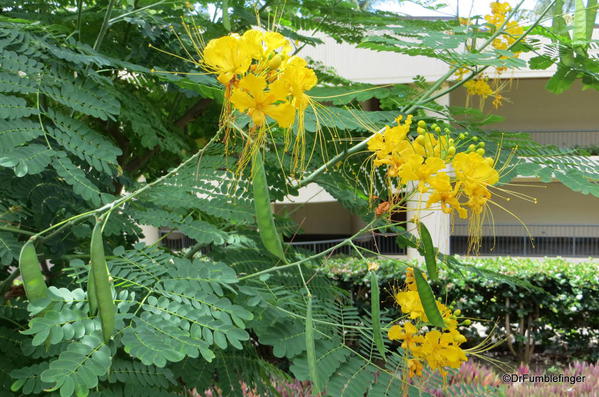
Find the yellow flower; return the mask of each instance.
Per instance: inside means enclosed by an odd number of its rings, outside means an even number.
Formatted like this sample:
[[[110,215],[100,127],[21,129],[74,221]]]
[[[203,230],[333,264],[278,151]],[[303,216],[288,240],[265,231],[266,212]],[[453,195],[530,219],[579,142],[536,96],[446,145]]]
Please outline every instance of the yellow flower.
[[[498,172],[493,168],[492,163],[476,152],[464,153],[457,153],[453,161],[453,166],[456,173],[456,178],[457,182],[469,199],[466,203],[475,213],[480,214],[484,206],[492,196],[487,187],[498,182],[499,178]]]
[[[445,167],[445,162],[441,159],[437,157],[430,157],[423,161],[422,156],[416,155],[412,155],[407,159],[405,163],[400,169],[398,173],[402,180],[402,183],[406,184],[411,181],[418,182],[418,189],[420,192],[424,192],[428,191],[428,182],[432,175],[436,173],[441,169]]]
[[[401,336],[403,331],[401,326],[399,325],[394,325],[389,329],[388,334],[389,341],[390,340],[399,340]]]
[[[417,291],[417,288],[414,275],[413,269],[412,267],[408,267],[407,269],[406,267],[406,280],[405,278],[406,289],[410,291]],[[424,273],[423,276],[426,280],[426,276]]]
[[[255,29],[250,29],[244,33],[242,37],[249,49],[253,58],[260,61],[269,57],[274,53],[277,52],[285,56],[291,51],[291,44],[288,39],[278,32],[263,31]]]
[[[406,322],[403,326],[395,325],[390,328],[388,336],[390,340],[401,340],[402,344],[401,346],[403,349],[410,350],[415,347],[416,347],[418,343],[421,343],[422,336],[417,336],[418,330],[411,322]]]
[[[485,79],[472,79],[463,84],[467,91],[467,95],[473,96],[477,95],[483,98],[487,98],[489,96],[493,95],[494,92]]]
[[[272,117],[283,128],[288,128],[293,124],[295,113],[293,106],[284,100],[286,99],[275,92],[269,91],[265,91],[267,84],[265,78],[251,74],[249,74],[239,81],[237,88],[232,91],[231,102],[239,111],[247,113],[251,118],[255,126],[263,126],[266,122],[266,116]]]
[[[289,59],[277,81],[281,90],[287,90],[289,95],[293,97],[292,102],[296,109],[301,111],[305,110],[309,103],[310,97],[304,93],[314,87],[317,83],[317,77],[313,70],[307,67],[306,61],[302,58],[294,56]]]
[[[227,85],[237,75],[246,73],[252,61],[252,52],[246,41],[241,39],[238,35],[231,35],[211,40],[206,46],[203,52],[203,60],[207,67],[216,74],[218,79],[222,84]]]
[[[421,301],[417,291],[403,291],[396,293],[395,298],[400,307],[403,313],[409,314],[411,319],[422,319],[423,321],[427,321]]]
[[[459,185],[452,186],[449,175],[443,172],[436,175],[429,177],[428,182],[433,190],[426,204],[427,209],[433,204],[439,202],[441,209],[444,213],[451,214],[453,210],[456,210],[459,216],[463,219],[467,217],[467,210],[462,207],[456,196],[459,194]]]
[[[422,372],[423,368],[422,362],[418,359],[408,359],[408,368],[409,372],[408,376],[411,377],[418,376],[422,376]]]

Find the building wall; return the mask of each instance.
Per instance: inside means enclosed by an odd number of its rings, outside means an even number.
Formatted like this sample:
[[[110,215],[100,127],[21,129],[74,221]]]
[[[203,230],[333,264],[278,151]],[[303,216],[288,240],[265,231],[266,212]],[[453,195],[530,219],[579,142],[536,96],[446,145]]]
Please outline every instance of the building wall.
[[[291,213],[291,218],[298,224],[301,229],[301,234],[336,235],[346,235],[353,234],[361,228],[362,222],[358,217],[354,215],[337,202],[315,202],[317,203],[295,204],[275,204],[275,213],[280,214]]]
[[[506,88],[502,93],[507,99],[499,109],[494,109],[491,104],[491,100],[487,100],[484,111],[504,117],[504,121],[489,125],[489,128],[516,131],[546,130],[550,131],[563,130],[599,130],[599,114],[597,110],[599,94],[593,89],[583,91],[580,82],[575,83],[571,89],[559,95],[551,93],[544,88],[548,80],[544,78],[537,79],[519,79],[506,82]],[[452,92],[450,101],[453,106],[464,106],[466,102],[466,90],[461,88]]]
[[[568,235],[592,237],[599,237],[599,200],[591,195],[585,195],[571,190],[559,182],[547,183],[532,182],[524,183],[517,181],[513,183],[523,186],[504,186],[508,189],[537,198],[537,204],[513,197],[509,202],[496,197],[492,199],[521,219],[517,219],[511,214],[495,206],[490,205],[492,216],[488,216],[484,223],[497,225],[494,231],[489,228],[483,230],[483,235],[527,235],[527,230],[520,225],[520,221],[529,227],[529,233],[538,236],[561,236]],[[459,226],[465,223],[460,219],[455,219],[454,234],[460,234],[464,229]],[[514,225],[509,227],[500,225]]]

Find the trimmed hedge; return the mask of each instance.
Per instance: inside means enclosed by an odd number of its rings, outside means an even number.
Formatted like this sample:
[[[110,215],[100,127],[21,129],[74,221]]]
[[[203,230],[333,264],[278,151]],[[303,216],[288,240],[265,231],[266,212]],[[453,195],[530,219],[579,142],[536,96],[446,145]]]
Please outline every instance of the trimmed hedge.
[[[448,302],[455,302],[455,308],[461,309],[464,316],[473,320],[477,326],[469,328],[468,338],[471,345],[482,341],[491,328],[495,327],[493,333],[495,338],[508,340],[495,350],[510,352],[518,361],[529,362],[537,352],[547,356],[569,361],[575,359],[594,361],[599,360],[599,262],[587,262],[573,263],[560,258],[546,259],[502,258],[462,258],[461,262],[527,281],[539,289],[530,289],[496,280],[486,278],[476,273],[450,274],[446,268],[440,273],[440,281],[433,286],[437,295]],[[321,271],[353,291],[355,299],[367,302],[369,290],[366,261],[352,257],[335,257],[327,260]],[[385,307],[393,308],[391,290],[403,284],[405,268],[415,263],[404,260],[382,259],[368,260],[379,263],[379,277],[383,284],[382,291],[388,291]]]

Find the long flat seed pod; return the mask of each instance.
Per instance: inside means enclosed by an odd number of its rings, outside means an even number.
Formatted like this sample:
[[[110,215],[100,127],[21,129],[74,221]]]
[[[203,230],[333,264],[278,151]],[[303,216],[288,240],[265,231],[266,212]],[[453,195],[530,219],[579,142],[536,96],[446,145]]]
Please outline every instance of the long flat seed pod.
[[[24,245],[21,250],[19,258],[19,267],[26,295],[29,301],[34,301],[48,297],[49,292],[43,275],[41,271],[41,266],[37,256],[33,241],[29,240]]]
[[[382,336],[381,330],[380,307],[380,293],[377,276],[375,272],[371,270],[370,274],[371,294],[371,315],[372,325],[373,339],[378,350],[382,357],[382,358],[386,360],[385,353],[385,349],[384,342]]]
[[[436,260],[436,254],[435,249],[430,233],[424,224],[421,221],[418,225],[418,229],[420,237],[421,243],[420,252],[424,255],[428,275],[431,280],[436,281],[438,280],[438,270]]]
[[[421,271],[415,268],[413,269],[418,292],[424,311],[429,322],[433,325],[440,328],[446,328],[442,317],[438,309],[433,291],[428,283],[424,278]]]
[[[108,343],[115,327],[116,306],[113,299],[111,286],[110,284],[108,270],[106,262],[102,237],[102,222],[98,221],[95,226],[92,235],[90,250],[91,264],[95,292],[97,300],[99,314],[101,322],[104,341]]]
[[[316,358],[314,337],[314,333],[312,313],[312,297],[309,295],[306,315],[305,332],[306,341],[307,361],[309,374],[312,384],[313,391],[312,395],[318,395],[320,391],[319,384],[318,374],[316,362]]]
[[[87,292],[88,301],[89,309],[89,313],[92,317],[97,313],[98,307],[95,285],[93,274],[91,267],[88,275]]]
[[[262,157],[259,151],[256,151],[253,160],[252,175],[253,173],[253,189],[256,219],[261,239],[264,245],[270,253],[284,261],[286,261],[280,236],[276,228],[270,202],[270,198],[268,190],[268,186]]]

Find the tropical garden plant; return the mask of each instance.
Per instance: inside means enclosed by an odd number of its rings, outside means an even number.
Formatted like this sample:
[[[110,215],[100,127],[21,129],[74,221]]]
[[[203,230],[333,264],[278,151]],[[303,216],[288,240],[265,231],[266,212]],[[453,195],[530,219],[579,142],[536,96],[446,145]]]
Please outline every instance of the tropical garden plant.
[[[428,282],[438,280],[439,267],[468,272],[473,267],[437,252],[422,222],[417,237],[406,232],[404,223],[392,221],[392,213],[403,210],[407,199],[431,192],[422,206],[440,205],[443,211],[469,219],[476,251],[476,236],[494,189],[517,175],[537,175],[544,179],[557,178],[572,189],[599,196],[596,169],[567,151],[538,145],[527,139],[482,130],[480,109],[448,109],[434,100],[464,85],[472,95],[501,104],[501,92],[488,73],[527,65],[520,53],[533,53],[529,67],[559,66],[547,89],[560,93],[578,78],[588,87],[597,88],[597,62],[589,51],[596,7],[578,1],[572,30],[563,21],[561,1],[550,1],[531,23],[515,21],[519,8],[495,2],[487,19],[429,21],[406,18],[370,9],[367,2],[293,0],[289,1],[5,0],[0,5],[0,185],[1,335],[0,392],[9,395],[170,396],[217,390],[224,395],[241,395],[245,387],[267,396],[280,392],[280,380],[309,381],[311,393],[338,396],[427,395],[431,389],[413,379],[433,372],[443,381],[477,350],[462,349],[464,322],[458,311],[436,299]],[[380,289],[376,265],[369,269],[372,302],[366,310],[357,307],[351,295],[317,271],[323,257],[338,246],[315,255],[283,244],[281,235],[295,232],[291,220],[273,216],[271,203],[314,181],[367,224],[359,233],[398,232],[400,242],[420,249],[426,264],[409,269],[405,285],[393,294],[403,316],[389,318]],[[347,81],[325,66],[301,57],[301,48],[320,43],[317,33],[366,48],[434,58],[450,64],[449,72],[431,84],[416,76],[413,85],[379,87]],[[171,252],[159,244],[143,245],[140,224],[179,230],[197,242],[188,252]],[[387,110],[367,111],[359,108],[360,101],[378,98]],[[485,278],[507,278],[487,269]],[[396,194],[405,186],[414,186],[409,195]],[[338,245],[354,245],[350,237]]]

